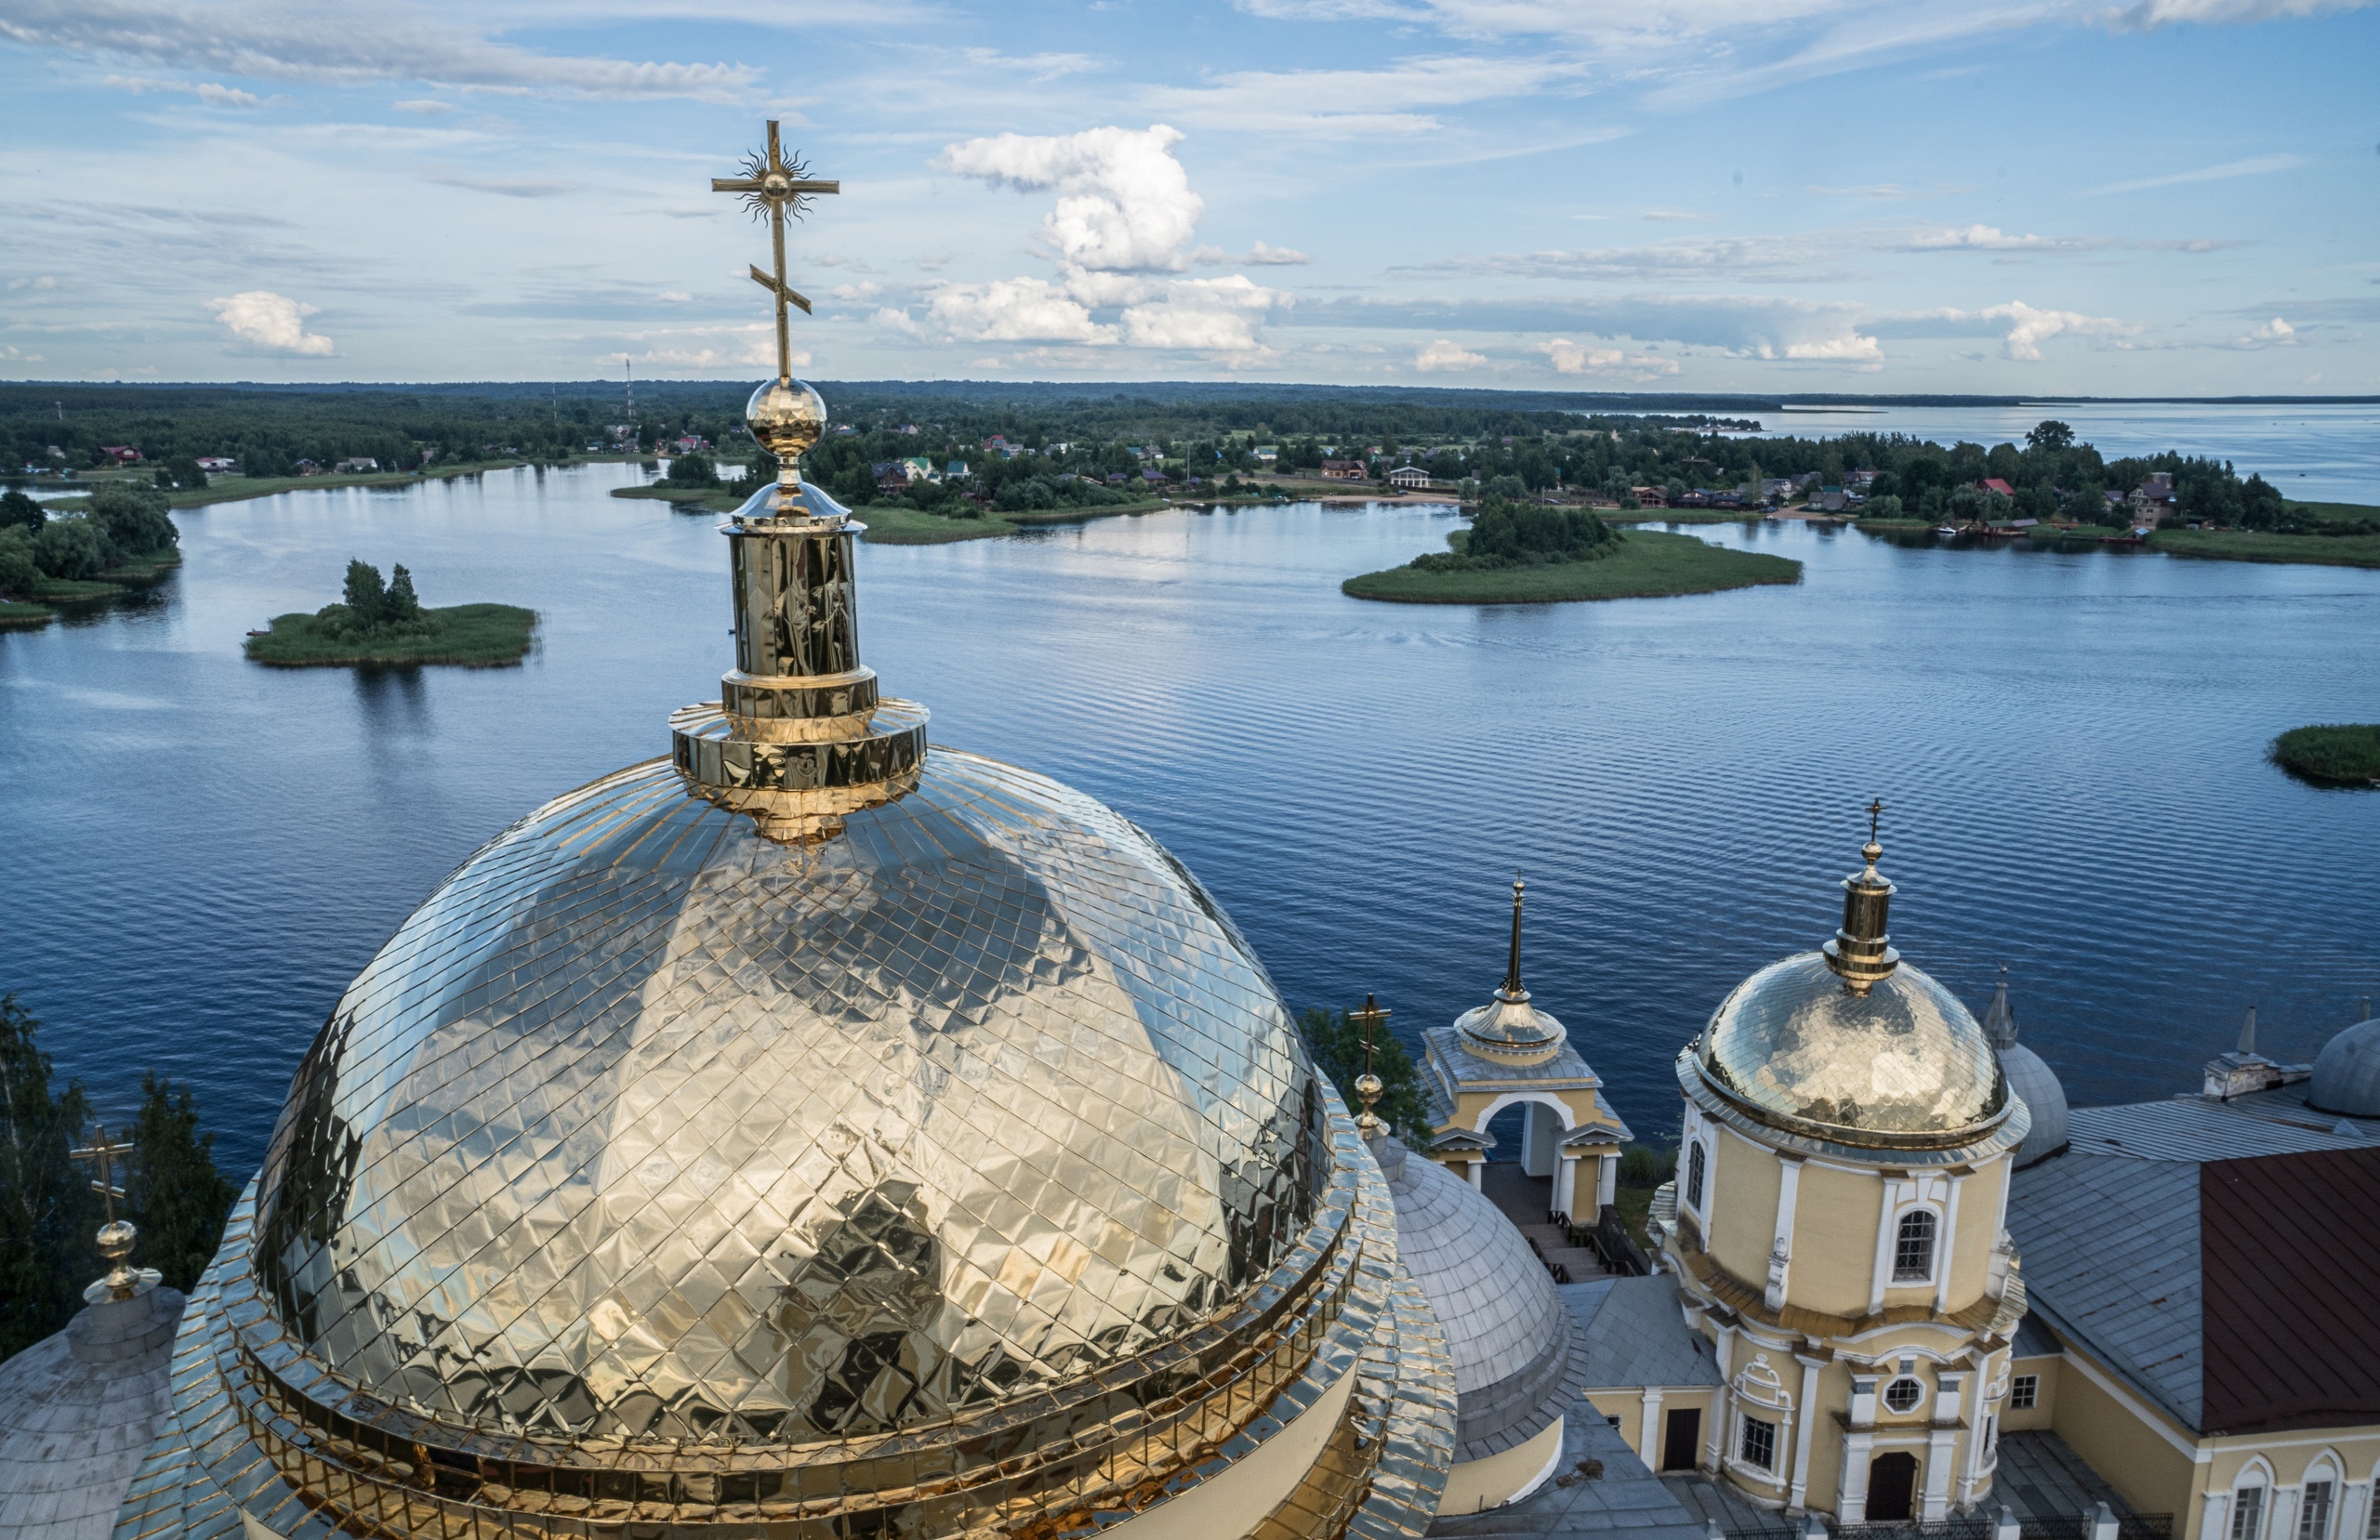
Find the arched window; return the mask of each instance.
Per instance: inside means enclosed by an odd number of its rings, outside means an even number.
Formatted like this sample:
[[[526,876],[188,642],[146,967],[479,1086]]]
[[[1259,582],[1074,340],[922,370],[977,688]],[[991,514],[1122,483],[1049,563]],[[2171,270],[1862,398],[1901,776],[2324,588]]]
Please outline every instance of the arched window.
[[[1705,1178],[1706,1158],[1704,1148],[1699,1141],[1689,1146],[1687,1163],[1686,1204],[1688,1207],[1698,1211],[1701,1210]]]
[[[2331,1540],[2333,1519],[2340,1488],[2339,1475],[2326,1455],[2307,1471],[2298,1505],[2297,1540]]]
[[[2262,1481],[2260,1472],[2251,1471],[2233,1489],[2228,1540],[2262,1540],[2266,1507],[2267,1489]]]
[[[1905,1214],[1898,1223],[1896,1241],[1893,1278],[1896,1283],[1925,1283],[1933,1276],[1937,1221],[1932,1209],[1919,1208]]]

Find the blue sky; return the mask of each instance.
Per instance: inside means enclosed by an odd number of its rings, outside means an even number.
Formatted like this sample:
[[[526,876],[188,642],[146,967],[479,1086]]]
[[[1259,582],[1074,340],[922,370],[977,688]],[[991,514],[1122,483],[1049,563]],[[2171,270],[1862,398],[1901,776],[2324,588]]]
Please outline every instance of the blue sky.
[[[817,308],[794,324],[813,377],[1235,378],[1604,389],[2161,394],[2380,391],[2379,11],[2353,0],[1875,3],[1857,0],[1249,0],[1216,4],[720,6],[707,0],[264,5],[203,0],[0,0],[0,378],[314,380],[617,377],[757,377],[772,350],[765,296],[743,275],[767,241],[708,178],[732,174],[773,114],[817,174],[844,183],[794,234],[791,276]]]

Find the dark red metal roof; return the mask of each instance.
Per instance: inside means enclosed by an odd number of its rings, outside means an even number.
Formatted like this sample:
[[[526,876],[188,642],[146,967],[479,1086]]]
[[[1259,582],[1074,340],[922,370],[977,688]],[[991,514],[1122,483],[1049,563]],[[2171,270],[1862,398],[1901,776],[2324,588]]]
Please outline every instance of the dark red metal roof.
[[[2279,1430],[2380,1421],[2380,1147],[2206,1162],[2201,1168],[2201,1235],[2204,1355],[2202,1430],[2212,1433]]]

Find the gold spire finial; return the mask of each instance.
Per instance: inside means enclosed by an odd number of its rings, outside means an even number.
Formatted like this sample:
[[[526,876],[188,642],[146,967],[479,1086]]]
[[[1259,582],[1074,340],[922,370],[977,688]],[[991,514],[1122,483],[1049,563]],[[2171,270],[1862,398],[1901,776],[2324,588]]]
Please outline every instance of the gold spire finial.
[[[1368,1142],[1386,1132],[1386,1126],[1375,1114],[1374,1108],[1384,1088],[1383,1084],[1374,1072],[1375,1041],[1374,1032],[1393,1012],[1378,1006],[1374,994],[1368,992],[1363,1007],[1350,1014],[1350,1020],[1363,1023],[1365,1067],[1354,1086],[1363,1107],[1356,1123],[1358,1135]]]
[[[160,1275],[152,1270],[131,1268],[128,1261],[137,1237],[135,1226],[115,1217],[114,1203],[126,1195],[114,1180],[115,1161],[135,1152],[132,1143],[111,1141],[103,1124],[94,1125],[91,1144],[70,1150],[70,1158],[90,1165],[97,1173],[91,1188],[103,1197],[107,1222],[97,1234],[97,1248],[111,1266],[105,1278],[86,1289],[86,1300],[94,1304],[103,1299],[131,1299],[159,1281]]]
[[[1516,871],[1513,890],[1513,906],[1507,973],[1501,992],[1506,999],[1525,999],[1527,994],[1521,981],[1521,939],[1525,885],[1520,873]]]
[[[1843,879],[1844,896],[1844,921],[1835,937],[1820,948],[1830,968],[1843,978],[1848,993],[1862,995],[1894,972],[1899,960],[1897,952],[1888,944],[1887,922],[1890,900],[1897,888],[1876,870],[1883,851],[1878,838],[1884,804],[1878,797],[1866,809],[1871,821],[1870,837],[1861,850],[1865,869]]]
[[[773,295],[778,362],[777,378],[756,390],[747,405],[747,420],[755,439],[779,460],[777,516],[795,517],[800,492],[798,460],[825,432],[824,404],[815,390],[793,379],[787,306],[811,313],[811,303],[786,282],[785,221],[787,215],[801,218],[813,195],[840,193],[840,181],[808,179],[806,165],[798,157],[787,160],[782,149],[778,121],[767,123],[767,152],[747,156],[744,178],[712,178],[712,190],[740,194],[756,217],[766,217],[771,226],[774,258],[773,273],[751,265],[748,275]]]

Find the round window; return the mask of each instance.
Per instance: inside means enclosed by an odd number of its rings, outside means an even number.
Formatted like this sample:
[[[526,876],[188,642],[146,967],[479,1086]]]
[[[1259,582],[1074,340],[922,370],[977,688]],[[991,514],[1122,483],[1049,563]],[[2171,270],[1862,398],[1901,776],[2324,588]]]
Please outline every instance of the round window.
[[[1924,1388],[1918,1380],[1905,1376],[1895,1379],[1884,1389],[1883,1398],[1888,1409],[1897,1414],[1906,1414],[1914,1409],[1924,1399]]]

